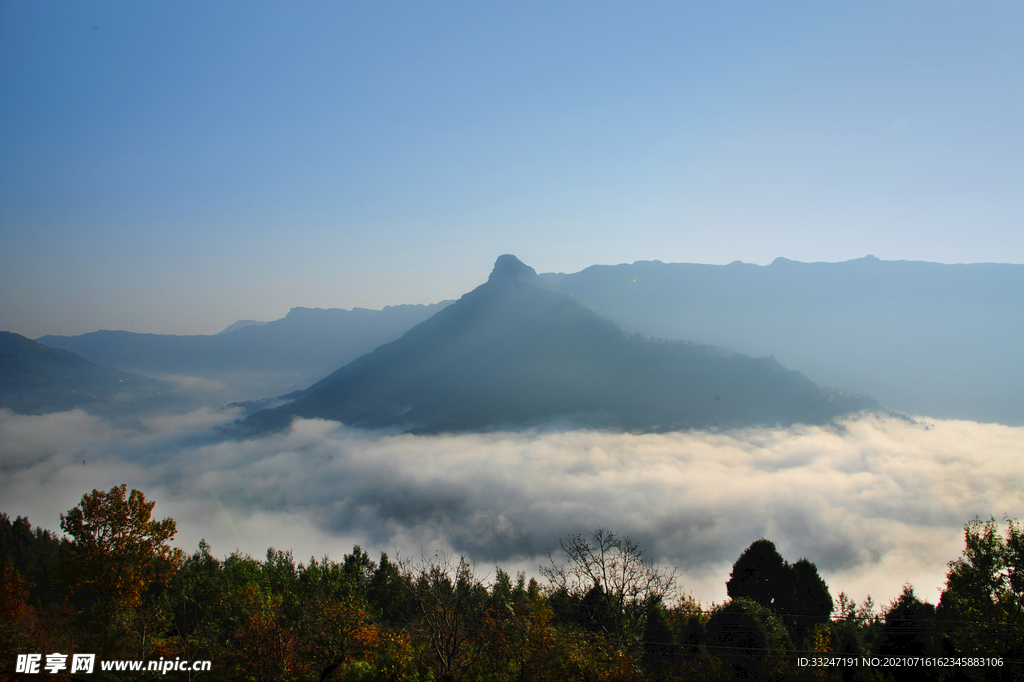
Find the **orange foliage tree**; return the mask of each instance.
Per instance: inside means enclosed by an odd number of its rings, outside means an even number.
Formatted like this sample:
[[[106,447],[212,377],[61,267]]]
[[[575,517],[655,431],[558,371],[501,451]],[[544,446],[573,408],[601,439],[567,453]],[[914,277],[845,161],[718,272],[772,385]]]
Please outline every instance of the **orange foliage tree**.
[[[119,606],[131,608],[141,605],[143,595],[155,581],[165,582],[183,559],[183,552],[166,544],[176,535],[176,524],[170,517],[159,521],[150,519],[155,502],[148,502],[142,492],[134,489],[128,494],[123,483],[107,492],[96,490],[83,496],[79,505],[61,516],[61,527],[73,540],[73,590],[93,591],[106,595]]]
[[[95,490],[83,496],[78,506],[61,515],[61,527],[72,539],[72,550],[66,560],[66,569],[73,594],[92,604],[93,615],[103,629],[103,645],[105,651],[110,640],[108,628],[122,626],[139,614],[133,613],[143,606],[144,597],[150,589],[166,584],[184,558],[180,549],[170,547],[168,543],[176,534],[176,524],[170,517],[159,521],[151,519],[155,502],[148,502],[142,492],[134,489],[129,493],[123,483],[107,492]]]

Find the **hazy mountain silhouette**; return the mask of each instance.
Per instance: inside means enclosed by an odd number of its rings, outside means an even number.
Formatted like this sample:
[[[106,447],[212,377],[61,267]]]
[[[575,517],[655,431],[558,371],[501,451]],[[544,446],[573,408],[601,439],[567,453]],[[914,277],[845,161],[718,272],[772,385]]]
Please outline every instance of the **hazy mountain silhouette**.
[[[884,261],[871,257],[840,263],[802,263],[780,258],[767,267],[736,262],[730,265],[668,264],[656,261],[610,266],[593,266],[575,274],[543,274],[555,289],[566,293],[626,329],[661,338],[685,339],[725,346],[754,355],[770,355],[819,382],[874,396],[891,409],[946,418],[962,418],[1016,424],[1024,424],[1024,364],[1021,360],[1020,341],[1024,336],[1024,265],[988,264],[955,265],[902,261]]]
[[[182,398],[174,393],[172,384],[94,364],[70,352],[47,347],[15,333],[0,332],[0,407],[24,414],[38,414],[80,408],[107,416],[118,416],[173,407],[182,407]]]
[[[249,326],[262,326],[268,323],[264,321],[248,320],[238,320],[230,325],[217,334],[221,335],[229,333],[241,328]]]
[[[710,346],[649,340],[629,334],[566,295],[550,289],[535,272],[511,255],[500,256],[488,281],[394,341],[363,356],[307,389],[293,403],[253,415],[245,422],[254,429],[282,428],[295,416],[331,419],[365,427],[394,427],[422,431],[453,431],[524,425],[565,417],[585,424],[637,430],[664,430],[717,425],[819,423],[846,412],[878,406],[873,400],[820,387],[769,358],[753,358]]]
[[[401,335],[445,306],[448,301],[436,304],[390,306],[378,311],[356,308],[352,310],[293,308],[285,318],[265,323],[248,320],[236,322],[217,335],[172,335],[144,334],[121,331],[99,331],[76,336],[44,336],[37,340],[45,345],[70,351],[94,363],[157,377],[185,375],[221,381],[230,389],[224,397],[231,400],[259,398],[301,389],[342,365]]]

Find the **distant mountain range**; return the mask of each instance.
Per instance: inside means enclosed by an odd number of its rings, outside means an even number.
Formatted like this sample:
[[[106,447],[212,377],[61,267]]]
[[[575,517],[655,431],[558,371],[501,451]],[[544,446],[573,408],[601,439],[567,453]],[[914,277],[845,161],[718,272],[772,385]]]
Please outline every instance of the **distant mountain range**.
[[[155,377],[185,376],[216,380],[226,386],[224,400],[243,400],[267,397],[303,388],[341,366],[385,343],[393,340],[450,303],[446,301],[437,304],[388,306],[382,310],[293,308],[285,318],[266,323],[247,320],[237,322],[218,334],[184,336],[134,333],[125,331],[99,331],[76,336],[45,336],[36,340],[44,345],[72,352],[94,363]]]
[[[47,347],[15,333],[0,332],[0,407],[24,414],[36,414],[82,408],[111,418],[172,407],[181,407],[182,399],[169,383],[93,364],[67,351]]]
[[[338,420],[351,425],[431,432],[500,428],[535,424],[562,418],[577,424],[645,431],[756,424],[822,423],[847,412],[879,406],[868,398],[821,387],[769,358],[754,358],[711,346],[673,341],[655,341],[627,332],[588,309],[571,296],[551,289],[533,270],[511,255],[500,256],[487,282],[393,341],[354,361],[299,394],[288,405],[254,414],[244,424],[254,430],[282,428],[295,416]]]
[[[652,262],[592,267],[574,274],[548,273],[530,277],[530,287],[576,301],[629,333],[731,349],[755,357],[768,356],[820,384],[878,398],[887,408],[928,416],[1024,424],[1024,364],[1019,348],[1024,332],[1024,266],[997,264],[950,265],[880,260],[870,257],[841,263],[801,263],[779,258],[767,267],[736,262],[727,266]],[[395,340],[451,303],[447,301],[431,306],[391,306],[380,311],[293,308],[285,318],[267,323],[242,319],[215,336],[182,336],[103,331],[71,337],[45,336],[39,342],[73,352],[93,363],[158,378],[170,378],[210,404],[260,399],[300,390],[382,345]],[[594,401],[578,401],[580,409],[594,416],[600,413]],[[366,423],[388,421],[378,414]],[[466,342],[453,337],[450,341],[462,348]],[[439,415],[424,419],[423,424],[442,419]],[[667,414],[658,420],[675,423]]]
[[[891,409],[937,417],[1024,424],[1024,364],[1021,347],[1024,336],[1024,265],[994,264],[951,265],[921,262],[883,261],[870,256],[842,263],[802,263],[780,258],[766,267],[736,262],[727,266],[653,262],[591,267],[572,275],[544,274],[548,283],[626,329],[659,338],[689,340],[723,346],[756,356],[769,355],[818,382],[873,396]]]

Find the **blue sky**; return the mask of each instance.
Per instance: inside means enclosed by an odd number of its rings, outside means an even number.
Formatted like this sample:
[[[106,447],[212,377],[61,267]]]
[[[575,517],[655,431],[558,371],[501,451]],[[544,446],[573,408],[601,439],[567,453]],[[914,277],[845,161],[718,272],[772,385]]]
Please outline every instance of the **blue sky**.
[[[30,336],[111,328],[170,333],[213,333],[240,318],[276,319],[292,306],[371,307],[455,298],[485,279],[496,256],[510,251],[541,271],[575,271],[592,264],[642,261],[767,263],[776,258],[836,261],[864,256],[946,262],[1024,262],[1024,5],[1014,2],[414,3],[70,2],[0,1],[0,326]]]

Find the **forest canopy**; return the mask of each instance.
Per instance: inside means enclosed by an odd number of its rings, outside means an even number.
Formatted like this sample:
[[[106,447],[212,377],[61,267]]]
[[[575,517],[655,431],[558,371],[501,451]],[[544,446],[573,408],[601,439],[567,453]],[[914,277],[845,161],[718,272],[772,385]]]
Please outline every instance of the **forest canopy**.
[[[757,539],[736,560],[727,583],[728,601],[704,606],[681,590],[676,570],[651,563],[638,543],[604,528],[566,537],[538,571],[546,583],[496,567],[493,576],[481,573],[466,556],[372,557],[358,545],[338,562],[326,557],[297,563],[290,551],[270,548],[262,560],[237,552],[219,559],[204,540],[189,556],[169,545],[177,530],[173,519],[152,519],[153,501],[121,484],[108,491],[94,490],[60,518],[64,537],[33,527],[26,518],[0,515],[0,651],[7,674],[19,655],[35,652],[95,652],[100,659],[212,661],[212,669],[201,677],[222,680],[557,680],[904,679],[1020,679],[1024,671],[1024,531],[1019,521],[972,520],[964,528],[964,554],[952,561],[938,606],[919,600],[910,584],[889,604],[878,610],[869,596],[859,604],[843,592],[833,597],[810,558],[787,562],[768,538]],[[814,668],[805,661],[840,656],[863,661],[875,656],[998,661],[998,665],[893,670],[877,667]]]

